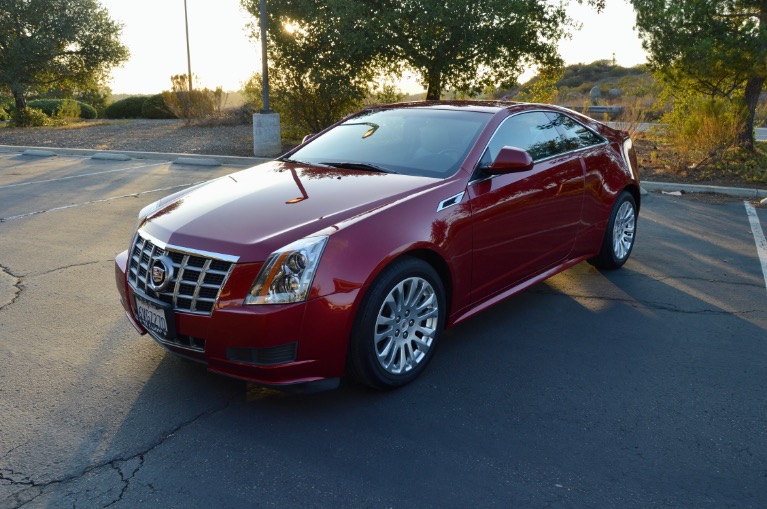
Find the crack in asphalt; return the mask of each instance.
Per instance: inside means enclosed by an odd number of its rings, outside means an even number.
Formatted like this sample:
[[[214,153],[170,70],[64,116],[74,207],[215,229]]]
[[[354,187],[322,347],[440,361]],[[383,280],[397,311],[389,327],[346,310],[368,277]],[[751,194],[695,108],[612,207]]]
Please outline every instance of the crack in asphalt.
[[[649,278],[654,282],[664,282],[670,280],[697,281],[706,283],[727,284],[725,285],[750,287],[759,289],[763,288],[761,284],[757,284],[745,282],[740,282],[707,278],[687,276],[669,276],[656,278],[655,277]]]
[[[21,294],[24,289],[23,281],[23,277],[16,275],[10,271],[7,267],[5,267],[0,264],[0,271],[16,281],[12,286],[16,289],[13,296],[9,302],[5,304],[0,305],[0,311],[14,304],[19,298]]]
[[[85,476],[106,468],[117,470],[123,485],[117,498],[104,507],[109,507],[121,501],[130,485],[131,481],[143,467],[146,456],[185,428],[194,424],[198,421],[214,415],[225,410],[230,407],[234,400],[230,399],[218,407],[202,412],[191,418],[179,424],[171,430],[165,433],[142,451],[127,457],[119,457],[90,466],[78,473],[44,482],[37,482],[30,477],[7,468],[0,469],[0,483],[6,483],[12,486],[22,486],[24,489],[0,501],[0,509],[20,509],[44,494],[45,490],[52,486],[63,485],[77,481]],[[138,464],[127,477],[121,467],[134,460],[139,460]],[[24,495],[32,495],[28,497]]]
[[[40,276],[49,274],[60,271],[66,270],[71,268],[92,265],[102,263],[110,263],[114,260],[108,259],[110,260],[100,260],[76,263],[52,269],[46,271],[21,275],[14,274],[6,267],[0,264],[0,271],[8,276],[16,282],[11,285],[16,289],[12,298],[10,301],[4,304],[0,304],[0,311],[11,306],[17,302],[25,288],[24,282],[26,278],[34,276]]]
[[[588,295],[571,293],[564,293],[557,291],[542,290],[530,289],[529,293],[540,295],[546,295],[596,301],[616,302],[626,304],[636,309],[649,309],[684,314],[722,316],[742,316],[763,311],[762,309],[753,309],[737,311],[729,311],[709,309],[683,309],[670,304],[626,298]]]
[[[138,457],[139,463],[133,470],[130,475],[126,477],[120,465],[116,464],[111,466],[116,469],[120,477],[123,484],[122,488],[117,498],[105,507],[110,507],[122,500],[125,494],[130,486],[130,482],[144,465],[144,456],[143,454]]]
[[[80,267],[102,263],[113,262],[113,259],[107,260],[100,260],[84,262],[76,263],[56,268],[41,272],[33,273],[28,274],[27,277],[32,276],[40,276],[45,275],[64,270],[76,267]]]

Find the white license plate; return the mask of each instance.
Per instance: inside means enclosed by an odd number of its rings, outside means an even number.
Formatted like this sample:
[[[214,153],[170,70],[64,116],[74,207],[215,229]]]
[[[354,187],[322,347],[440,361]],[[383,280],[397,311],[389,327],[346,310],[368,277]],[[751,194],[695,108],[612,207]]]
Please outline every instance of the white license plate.
[[[165,310],[138,296],[135,297],[136,306],[136,316],[140,324],[149,331],[154,333],[164,338],[168,337],[169,328]]]

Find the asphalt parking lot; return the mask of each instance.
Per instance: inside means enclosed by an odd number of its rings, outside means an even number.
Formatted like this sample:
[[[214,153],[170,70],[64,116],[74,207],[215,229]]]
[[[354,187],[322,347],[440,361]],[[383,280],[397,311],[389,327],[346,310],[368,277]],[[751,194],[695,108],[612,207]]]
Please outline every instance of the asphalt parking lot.
[[[644,196],[635,251],[624,269],[604,274],[583,263],[447,331],[433,363],[418,381],[400,390],[381,394],[346,382],[336,391],[310,395],[285,394],[207,373],[203,367],[168,355],[147,336],[138,336],[123,315],[113,281],[113,256],[128,247],[137,212],[146,204],[186,186],[240,169],[232,166],[205,168],[156,160],[98,161],[85,157],[38,158],[6,153],[0,157],[0,508],[265,507],[365,507],[684,508],[767,508],[767,286],[754,235],[767,228],[767,208],[752,209],[741,198],[719,204],[655,194]]]

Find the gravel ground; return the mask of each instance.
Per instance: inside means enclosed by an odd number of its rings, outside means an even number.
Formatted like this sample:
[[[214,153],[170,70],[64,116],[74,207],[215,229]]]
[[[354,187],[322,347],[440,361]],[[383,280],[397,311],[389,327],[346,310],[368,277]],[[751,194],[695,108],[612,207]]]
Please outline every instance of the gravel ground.
[[[186,125],[182,120],[153,120],[138,119],[132,120],[98,121],[86,122],[72,126],[24,129],[0,128],[0,145],[40,147],[161,152],[240,156],[253,156],[253,134],[251,125],[234,125],[212,126]]]

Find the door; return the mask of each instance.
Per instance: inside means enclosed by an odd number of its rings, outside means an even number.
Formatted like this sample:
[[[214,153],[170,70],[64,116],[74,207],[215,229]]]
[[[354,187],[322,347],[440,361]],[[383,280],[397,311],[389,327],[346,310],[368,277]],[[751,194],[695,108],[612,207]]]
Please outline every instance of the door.
[[[530,153],[535,163],[530,171],[489,177],[479,169],[468,189],[473,225],[473,243],[472,278],[473,298],[478,299],[501,291],[564,260],[572,250],[580,224],[584,189],[584,168],[577,152],[571,151],[557,128],[557,121],[542,111],[522,113],[509,117],[498,129],[489,143],[480,165],[491,163],[504,145],[522,148]]]

